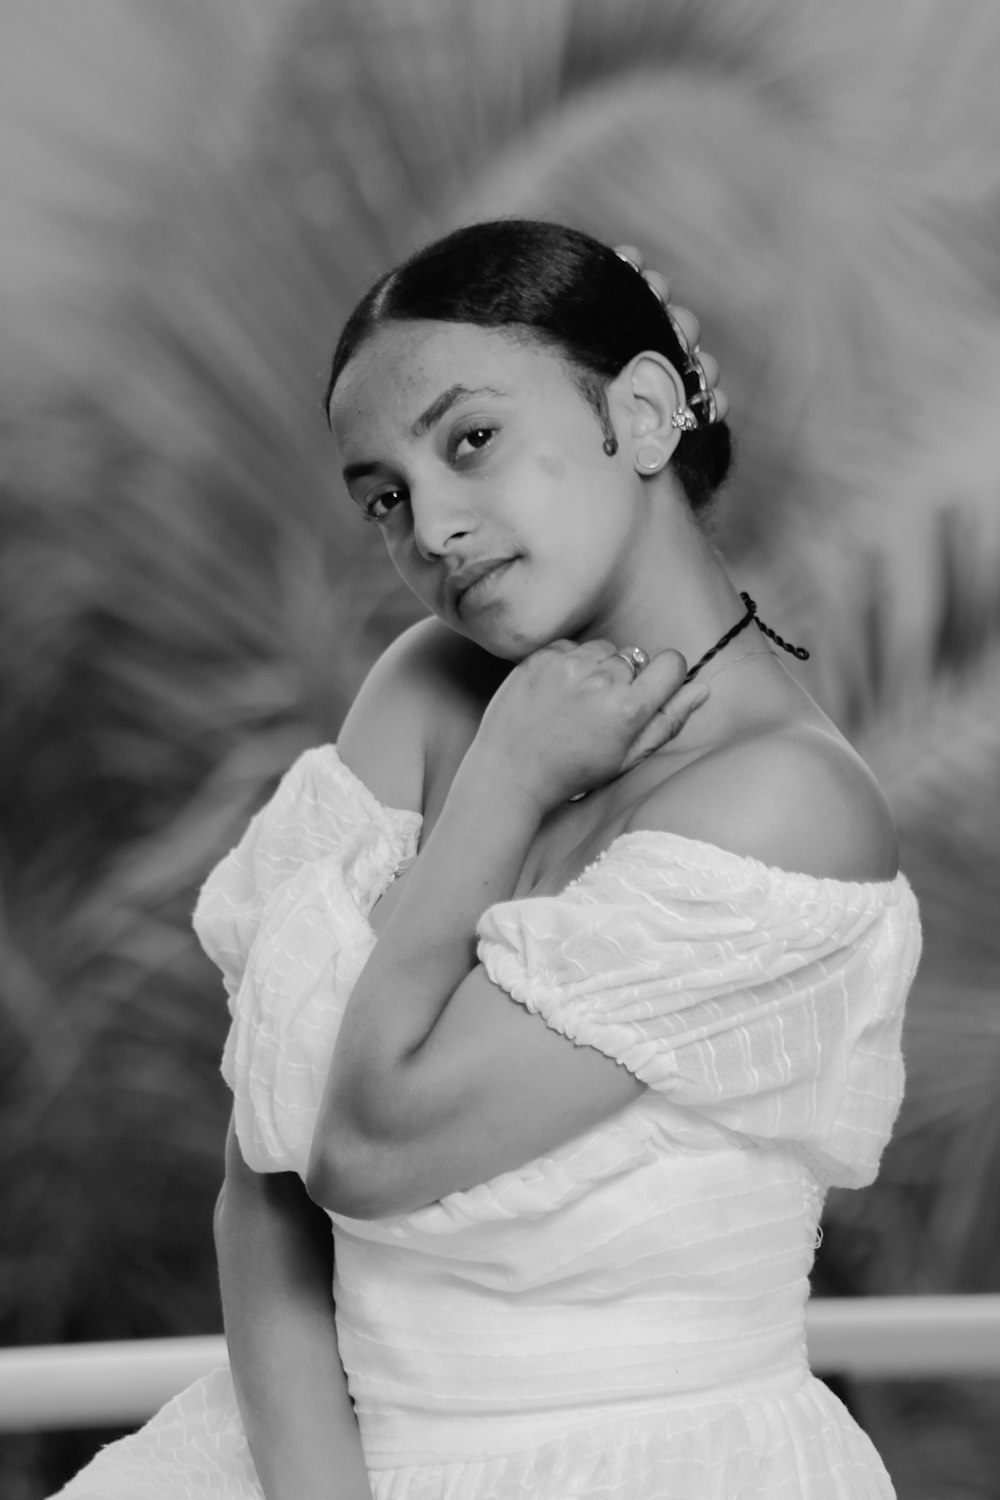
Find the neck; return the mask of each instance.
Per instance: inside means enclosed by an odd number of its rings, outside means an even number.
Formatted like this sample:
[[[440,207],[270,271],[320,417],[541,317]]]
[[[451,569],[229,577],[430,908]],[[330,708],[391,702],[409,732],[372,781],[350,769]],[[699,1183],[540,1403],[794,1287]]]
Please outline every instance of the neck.
[[[746,614],[746,609],[718,554],[691,514],[678,508],[668,513],[657,530],[663,534],[661,544],[642,548],[619,607],[594,632],[623,645],[640,645],[652,655],[667,648],[679,651],[691,666]],[[746,642],[758,633],[752,625],[724,650],[746,649]]]

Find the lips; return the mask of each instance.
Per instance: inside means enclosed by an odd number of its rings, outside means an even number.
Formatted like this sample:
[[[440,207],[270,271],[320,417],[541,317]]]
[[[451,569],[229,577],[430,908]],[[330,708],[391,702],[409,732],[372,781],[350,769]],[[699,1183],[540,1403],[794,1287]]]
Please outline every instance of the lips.
[[[515,560],[512,556],[504,556],[481,559],[467,564],[455,573],[446,581],[445,590],[448,603],[453,610],[460,611],[467,594],[476,585],[483,584],[485,590],[486,582],[492,575],[505,568]]]

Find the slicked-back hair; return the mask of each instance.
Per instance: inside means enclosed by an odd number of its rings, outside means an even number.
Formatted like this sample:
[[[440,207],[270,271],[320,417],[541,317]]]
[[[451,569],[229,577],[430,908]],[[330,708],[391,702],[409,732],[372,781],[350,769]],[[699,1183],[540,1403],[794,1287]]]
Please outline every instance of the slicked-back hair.
[[[697,391],[697,381],[685,373],[685,354],[657,296],[637,272],[608,247],[580,231],[547,222],[512,218],[471,224],[427,245],[374,284],[348,317],[334,353],[324,404],[327,410],[340,375],[359,347],[380,327],[395,322],[422,320],[463,323],[504,330],[547,346],[562,356],[608,433],[606,386],[636,354],[649,349],[662,353],[685,379],[689,397]],[[729,473],[732,455],[729,428],[720,422],[682,434],[670,464],[694,511],[704,510]]]

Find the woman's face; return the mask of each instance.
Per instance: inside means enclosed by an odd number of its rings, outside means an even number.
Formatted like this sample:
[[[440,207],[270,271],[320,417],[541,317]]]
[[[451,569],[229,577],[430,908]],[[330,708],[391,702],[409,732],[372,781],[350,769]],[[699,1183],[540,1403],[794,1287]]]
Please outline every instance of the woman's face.
[[[615,636],[615,621],[624,615],[643,542],[643,490],[626,456],[607,457],[598,418],[558,356],[544,347],[473,325],[430,322],[387,323],[362,345],[340,376],[331,405],[331,418],[350,494],[362,513],[380,527],[393,563],[411,590],[445,623],[500,658],[516,660],[558,637]]]

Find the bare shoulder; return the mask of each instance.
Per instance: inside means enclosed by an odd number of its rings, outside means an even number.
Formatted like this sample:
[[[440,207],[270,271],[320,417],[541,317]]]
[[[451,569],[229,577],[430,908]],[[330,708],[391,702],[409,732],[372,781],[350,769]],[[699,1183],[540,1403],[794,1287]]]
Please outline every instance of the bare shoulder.
[[[633,813],[629,827],[662,829],[707,842],[773,866],[819,877],[851,881],[887,881],[898,872],[898,848],[895,829],[886,799],[869,768],[840,735],[817,724],[790,724],[744,737],[708,754],[662,782]]]
[[[422,810],[428,760],[434,757],[441,738],[449,738],[467,719],[478,723],[473,703],[485,676],[482,664],[483,653],[431,617],[409,627],[381,654],[370,670],[344,720],[337,740],[340,756],[384,805]]]

